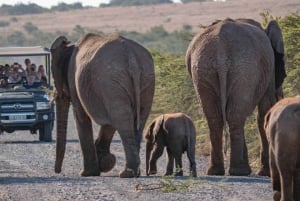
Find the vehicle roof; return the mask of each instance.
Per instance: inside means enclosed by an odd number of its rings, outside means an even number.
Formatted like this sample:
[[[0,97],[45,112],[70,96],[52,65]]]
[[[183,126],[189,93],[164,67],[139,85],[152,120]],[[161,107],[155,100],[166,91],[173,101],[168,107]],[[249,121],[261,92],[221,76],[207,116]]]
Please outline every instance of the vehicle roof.
[[[0,57],[17,56],[35,56],[50,55],[50,52],[48,48],[40,46],[32,46],[30,47],[0,47]]]

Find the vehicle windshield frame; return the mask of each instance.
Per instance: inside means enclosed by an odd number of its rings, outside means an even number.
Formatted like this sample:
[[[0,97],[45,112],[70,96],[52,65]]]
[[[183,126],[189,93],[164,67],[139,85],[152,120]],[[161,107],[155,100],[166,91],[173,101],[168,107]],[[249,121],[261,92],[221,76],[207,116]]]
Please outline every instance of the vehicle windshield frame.
[[[24,69],[24,62],[25,58],[30,58],[28,59],[35,60],[32,58],[36,58],[40,57],[39,59],[45,61],[42,63],[37,64],[37,66],[41,64],[44,65],[46,73],[48,79],[47,80],[48,86],[51,87],[52,85],[51,74],[50,61],[51,54],[49,48],[40,46],[29,46],[25,47],[0,47],[0,62],[2,59],[1,58],[13,58],[8,60],[14,61],[14,60],[18,61],[22,61],[22,63],[20,63],[23,67]],[[18,58],[19,59],[14,59],[14,58]]]

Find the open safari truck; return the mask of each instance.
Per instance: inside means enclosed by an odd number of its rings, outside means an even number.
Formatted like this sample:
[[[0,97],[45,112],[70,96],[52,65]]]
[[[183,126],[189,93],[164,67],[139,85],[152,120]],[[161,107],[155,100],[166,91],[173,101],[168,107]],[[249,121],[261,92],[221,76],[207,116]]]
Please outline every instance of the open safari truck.
[[[39,134],[39,140],[48,142],[52,140],[52,133],[55,115],[54,112],[54,107],[51,96],[53,87],[51,83],[50,60],[50,52],[47,48],[36,46],[38,47],[8,47],[0,48],[0,66],[1,70],[0,81],[0,133],[6,132],[11,133],[18,130],[28,130],[32,134]],[[28,59],[37,66],[42,65],[44,66],[46,81],[43,85],[36,85],[33,87],[27,87],[28,83],[25,75],[26,71],[25,59]],[[8,80],[12,69],[15,68],[11,65],[19,65],[20,69],[24,72],[22,76],[22,81],[16,84],[10,84]]]

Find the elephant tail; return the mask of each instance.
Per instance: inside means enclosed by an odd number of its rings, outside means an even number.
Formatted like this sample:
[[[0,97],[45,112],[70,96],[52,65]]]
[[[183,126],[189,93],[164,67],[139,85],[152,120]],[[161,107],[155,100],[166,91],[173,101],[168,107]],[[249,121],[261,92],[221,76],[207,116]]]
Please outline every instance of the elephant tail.
[[[190,162],[190,171],[191,173],[196,170],[195,153],[196,134],[196,130],[194,124],[193,124],[191,119],[187,117],[188,118],[185,118],[186,131],[187,149],[187,155]],[[196,174],[195,172],[194,174]]]
[[[134,90],[135,107],[136,115],[136,122],[135,120],[136,125],[135,125],[138,132],[140,128],[140,96],[141,90],[140,88],[141,72],[139,68],[138,63],[136,59],[136,56],[129,48],[127,49],[128,53],[129,71],[133,82]]]
[[[224,152],[225,156],[227,154],[228,144],[228,139],[229,135],[227,123],[226,114],[226,108],[227,100],[226,102],[227,90],[227,72],[229,71],[220,71],[222,72],[218,72],[219,78],[220,90],[221,108],[223,122],[224,126],[223,125],[224,137]]]

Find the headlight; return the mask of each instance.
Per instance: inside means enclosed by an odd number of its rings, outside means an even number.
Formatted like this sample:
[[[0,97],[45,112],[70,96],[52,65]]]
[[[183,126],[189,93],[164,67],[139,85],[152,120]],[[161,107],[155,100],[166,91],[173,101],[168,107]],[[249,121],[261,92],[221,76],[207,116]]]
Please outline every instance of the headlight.
[[[44,98],[49,101],[50,99],[49,95],[48,94],[44,94],[43,97]]]
[[[49,102],[36,102],[36,106],[37,110],[41,110],[50,109],[51,106]]]

